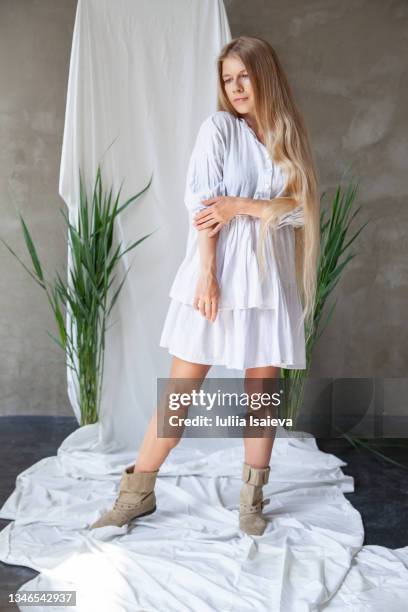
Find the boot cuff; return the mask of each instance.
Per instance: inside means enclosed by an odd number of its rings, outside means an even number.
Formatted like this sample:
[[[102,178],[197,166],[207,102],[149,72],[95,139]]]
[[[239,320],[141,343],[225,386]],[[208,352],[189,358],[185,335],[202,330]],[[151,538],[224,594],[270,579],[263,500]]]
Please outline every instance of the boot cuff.
[[[242,480],[247,483],[257,486],[262,486],[268,483],[269,479],[270,469],[270,465],[265,468],[255,468],[244,462],[243,467],[242,476]]]

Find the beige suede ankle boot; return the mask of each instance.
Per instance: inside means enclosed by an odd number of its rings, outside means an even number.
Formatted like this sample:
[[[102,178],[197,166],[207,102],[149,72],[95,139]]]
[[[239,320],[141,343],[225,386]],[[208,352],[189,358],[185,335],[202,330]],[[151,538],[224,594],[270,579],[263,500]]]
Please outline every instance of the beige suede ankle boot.
[[[159,470],[148,472],[133,472],[134,464],[124,470],[120,483],[119,495],[116,499],[112,510],[105,513],[94,523],[89,527],[92,529],[109,525],[112,525],[121,527],[135,518],[148,515],[152,513],[156,510],[156,501],[154,489],[156,478]]]
[[[268,521],[262,515],[262,510],[264,506],[270,502],[270,499],[263,499],[262,486],[268,483],[270,471],[270,466],[263,468],[255,468],[244,462],[243,466],[242,477],[243,483],[240,493],[239,520],[239,528],[249,535],[263,535]]]

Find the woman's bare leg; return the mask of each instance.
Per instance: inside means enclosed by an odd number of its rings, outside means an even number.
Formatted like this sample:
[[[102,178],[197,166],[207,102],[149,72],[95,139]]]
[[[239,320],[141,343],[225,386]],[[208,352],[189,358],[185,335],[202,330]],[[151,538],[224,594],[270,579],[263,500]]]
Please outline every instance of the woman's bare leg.
[[[269,431],[269,436],[260,438],[248,437],[244,437],[245,457],[245,462],[256,468],[263,468],[268,467],[270,460],[277,427],[273,427],[274,436]],[[279,378],[280,367],[268,366],[270,367],[250,368],[246,369],[245,377],[247,393],[256,392],[263,392],[260,385],[258,390],[255,379],[262,378]]]
[[[157,437],[157,409],[151,419],[144,437],[135,465],[134,471],[144,472],[158,470],[172,449],[178,444],[180,437],[171,438]],[[192,363],[173,356],[169,378],[172,379],[200,379],[204,380],[211,366],[211,365]],[[184,390],[178,384],[177,389],[178,392],[189,392],[191,387],[187,384]]]

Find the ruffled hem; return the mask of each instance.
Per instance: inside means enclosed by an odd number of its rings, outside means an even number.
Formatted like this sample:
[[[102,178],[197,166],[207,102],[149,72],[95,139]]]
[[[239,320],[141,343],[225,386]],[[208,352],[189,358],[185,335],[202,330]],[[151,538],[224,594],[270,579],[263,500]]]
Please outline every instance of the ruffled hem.
[[[212,323],[190,305],[171,299],[158,346],[167,348],[170,354],[190,362],[211,365],[221,365],[229,369],[243,370],[247,368],[273,366],[288,369],[306,369],[305,347],[303,327],[298,330],[287,320],[280,318],[276,309],[261,309],[257,308],[226,310],[218,310],[216,320]]]

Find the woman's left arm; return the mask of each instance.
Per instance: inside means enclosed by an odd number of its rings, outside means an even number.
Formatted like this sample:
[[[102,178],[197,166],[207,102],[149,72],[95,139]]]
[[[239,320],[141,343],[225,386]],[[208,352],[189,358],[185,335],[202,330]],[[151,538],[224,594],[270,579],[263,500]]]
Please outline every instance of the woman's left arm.
[[[208,209],[202,210],[194,216],[193,224],[199,230],[214,226],[212,235],[219,231],[223,225],[227,224],[232,218],[238,215],[247,215],[259,218],[263,217],[267,209],[272,209],[274,199],[256,199],[244,197],[226,196],[219,196],[201,201]],[[279,196],[281,197],[275,198],[281,201],[286,199],[288,206],[287,212],[290,212],[299,205],[294,198]]]

